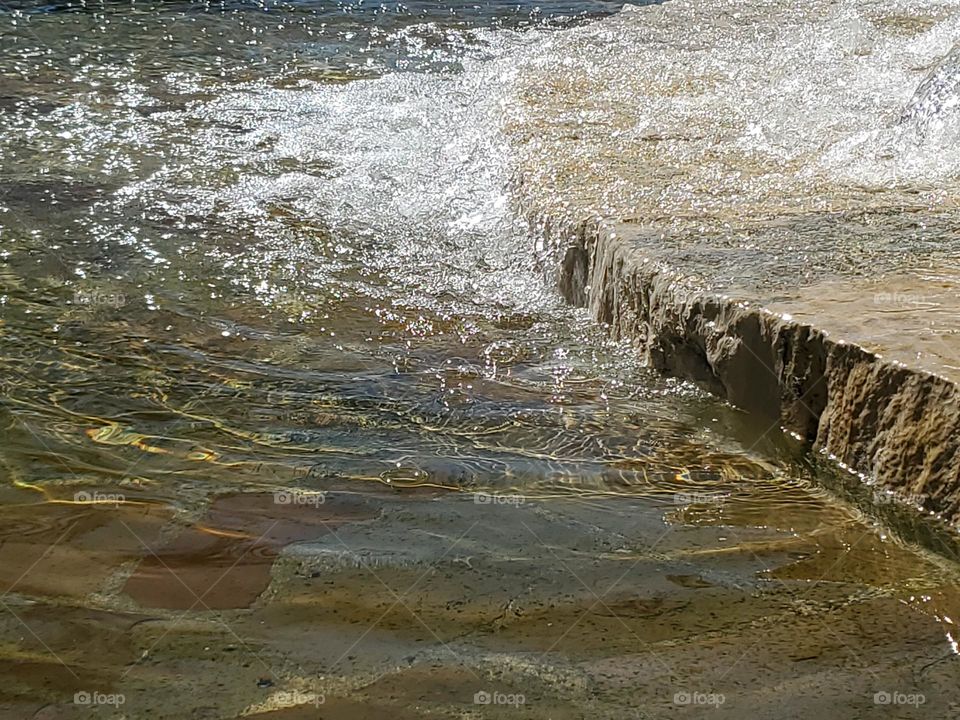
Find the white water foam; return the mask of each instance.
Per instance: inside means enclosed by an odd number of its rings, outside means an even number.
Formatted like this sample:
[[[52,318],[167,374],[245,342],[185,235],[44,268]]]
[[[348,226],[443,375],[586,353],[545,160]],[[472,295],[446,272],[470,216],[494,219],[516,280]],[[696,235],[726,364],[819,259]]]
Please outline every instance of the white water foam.
[[[957,196],[960,162],[957,55],[951,52],[960,34],[960,5],[954,0],[857,0],[798,2],[774,0],[745,4],[734,0],[669,0],[661,5],[633,8],[617,18],[555,37],[527,60],[531,80],[524,92],[546,94],[554,73],[557,89],[566,98],[581,97],[541,125],[546,134],[559,125],[578,142],[568,144],[570,163],[586,180],[608,189],[593,209],[603,214],[634,213],[646,217],[678,218],[721,213],[728,219],[758,213],[769,216],[785,212],[831,210],[872,204],[871,193],[931,192],[927,200],[941,202]]]

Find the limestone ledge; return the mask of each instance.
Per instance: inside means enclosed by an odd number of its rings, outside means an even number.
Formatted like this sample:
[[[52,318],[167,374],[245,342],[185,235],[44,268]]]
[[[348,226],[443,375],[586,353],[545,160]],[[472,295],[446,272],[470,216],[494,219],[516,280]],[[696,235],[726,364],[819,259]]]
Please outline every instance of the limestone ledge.
[[[924,507],[955,527],[960,519],[960,393],[954,382],[942,376],[891,361],[815,326],[763,308],[761,304],[710,292],[687,281],[679,268],[669,268],[645,255],[631,234],[637,232],[629,224],[605,222],[599,219],[574,222],[551,217],[549,213],[527,211],[528,220],[552,247],[561,247],[557,272],[558,287],[568,302],[585,308],[617,338],[632,340],[650,365],[665,373],[692,381],[744,410],[770,420],[772,432],[780,428],[900,497],[921,498]]]

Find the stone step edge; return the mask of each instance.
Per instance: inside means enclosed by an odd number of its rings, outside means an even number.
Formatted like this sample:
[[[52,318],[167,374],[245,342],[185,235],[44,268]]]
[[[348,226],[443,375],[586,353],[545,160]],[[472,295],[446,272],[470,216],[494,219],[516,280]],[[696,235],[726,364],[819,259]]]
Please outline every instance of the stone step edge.
[[[771,430],[782,429],[853,473],[936,516],[954,528],[960,525],[960,390],[952,380],[894,362],[814,326],[768,310],[756,303],[698,289],[685,280],[682,269],[658,265],[630,240],[631,226],[594,218],[576,221],[559,219],[547,213],[525,211],[528,224],[551,247],[560,248],[555,269],[558,290],[570,304],[587,308],[595,320],[605,325],[614,338],[630,340],[650,365],[662,372],[692,382],[736,406],[771,421]]]

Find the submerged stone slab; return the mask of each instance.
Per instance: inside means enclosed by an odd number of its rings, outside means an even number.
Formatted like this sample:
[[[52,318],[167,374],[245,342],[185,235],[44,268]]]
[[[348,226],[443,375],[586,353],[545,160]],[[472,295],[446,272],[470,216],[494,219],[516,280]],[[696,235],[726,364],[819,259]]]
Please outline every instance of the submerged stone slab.
[[[337,498],[328,499],[324,494],[244,493],[220,496],[213,501],[203,521],[185,529],[174,538],[145,557],[125,584],[124,591],[142,607],[188,610],[217,610],[246,607],[253,603],[269,585],[271,569],[281,550],[288,544],[316,538],[333,531],[346,523],[372,519],[375,513]]]
[[[537,233],[545,239],[542,255],[568,301],[585,307],[617,337],[632,339],[653,367],[692,381],[798,437],[844,466],[955,524],[960,518],[960,345],[958,333],[960,260],[958,160],[945,126],[920,133],[899,117],[934,63],[952,48],[940,35],[960,21],[960,13],[924,2],[911,5],[909,19],[897,3],[768,3],[752,6],[721,0],[703,3],[673,0],[657,6],[630,8],[614,18],[554,36],[522,63],[504,130],[517,158],[515,200]]]
[[[82,598],[101,591],[112,574],[120,570],[125,563],[142,558],[148,553],[147,543],[155,542],[171,516],[169,510],[156,504],[127,502],[104,503],[59,502],[31,503],[3,507],[0,513],[3,528],[0,532],[0,582],[3,594],[16,593],[43,596]]]
[[[230,577],[240,601],[227,608],[216,580],[224,571],[215,558],[177,558],[167,549],[186,546],[184,541],[157,542],[159,554],[174,572],[164,576],[170,586],[186,582],[198,596],[166,609],[134,609],[115,583],[96,608],[64,598],[7,597],[0,618],[0,717],[83,718],[98,716],[179,720],[186,718],[516,718],[550,720],[699,717],[782,718],[787,707],[794,717],[891,717],[873,701],[877,693],[923,694],[923,704],[897,706],[895,718],[955,718],[960,667],[952,650],[960,601],[955,566],[894,540],[814,487],[729,477],[700,480],[696,497],[651,494],[651,488],[589,496],[533,491],[515,505],[478,503],[470,495],[406,493],[371,484],[345,492],[329,491],[323,505],[279,504],[263,492],[218,496],[192,528],[262,538],[261,551],[278,553],[269,590],[247,609],[249,581]],[[74,700],[80,692],[124,696],[122,707],[88,706]],[[145,605],[187,593],[143,582]],[[676,702],[692,693],[725,696],[721,707]],[[197,573],[182,574],[188,559],[207,569],[205,586]],[[188,532],[177,523],[168,527],[163,536]],[[244,570],[248,578],[259,577],[259,567]]]

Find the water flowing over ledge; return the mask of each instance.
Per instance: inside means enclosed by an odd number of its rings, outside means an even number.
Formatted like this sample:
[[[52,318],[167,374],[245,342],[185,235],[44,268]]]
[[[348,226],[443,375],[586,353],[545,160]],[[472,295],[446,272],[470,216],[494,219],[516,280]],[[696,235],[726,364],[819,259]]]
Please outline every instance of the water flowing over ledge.
[[[960,29],[960,5],[941,2],[762,3],[747,7],[726,0],[704,3],[672,0],[661,5],[630,9],[595,25],[552,36],[523,67],[505,130],[518,157],[514,197],[533,228],[547,241],[542,253],[556,265],[560,290],[570,302],[587,307],[617,337],[633,339],[649,363],[662,370],[697,382],[740,407],[760,414],[850,470],[955,525],[960,518],[960,349],[954,325],[960,311],[960,243],[955,232],[958,223],[957,80],[955,41]]]

